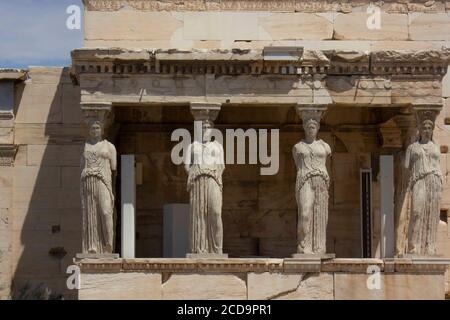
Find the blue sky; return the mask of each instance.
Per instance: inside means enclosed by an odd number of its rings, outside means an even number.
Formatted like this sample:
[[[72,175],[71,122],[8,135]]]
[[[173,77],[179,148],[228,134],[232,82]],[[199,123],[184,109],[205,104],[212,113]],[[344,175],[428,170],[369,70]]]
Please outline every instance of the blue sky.
[[[70,65],[70,51],[75,48],[79,48],[83,46],[83,30],[69,30],[66,26],[66,21],[70,15],[65,12],[70,5],[78,5],[83,11],[82,0],[0,0],[0,67],[7,67],[26,68],[29,66],[65,66]]]

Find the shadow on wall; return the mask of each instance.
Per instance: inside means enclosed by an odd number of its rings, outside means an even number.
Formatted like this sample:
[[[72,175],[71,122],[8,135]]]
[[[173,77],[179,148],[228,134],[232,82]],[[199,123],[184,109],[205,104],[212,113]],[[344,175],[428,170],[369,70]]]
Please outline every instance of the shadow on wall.
[[[30,68],[30,80],[16,88],[15,111],[15,144],[19,146],[14,167],[13,216],[13,274],[12,299],[71,299],[76,297],[74,291],[68,290],[66,284],[67,276],[66,271],[76,253],[81,252],[81,221],[79,187],[80,159],[82,144],[84,140],[80,124],[81,114],[79,105],[80,101],[80,90],[72,85],[67,68],[38,68]]]

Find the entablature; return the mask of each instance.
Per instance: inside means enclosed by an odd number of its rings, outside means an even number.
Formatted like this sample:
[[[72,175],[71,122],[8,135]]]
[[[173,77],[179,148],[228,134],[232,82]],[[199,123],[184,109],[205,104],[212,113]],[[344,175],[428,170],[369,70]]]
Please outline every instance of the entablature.
[[[450,50],[446,49],[439,51],[432,50],[426,51],[382,51],[366,52],[326,50],[328,51],[304,50],[300,47],[268,47],[262,50],[245,50],[241,49],[225,50],[203,50],[199,49],[187,50],[174,49],[170,50],[130,50],[117,48],[107,49],[77,49],[72,52],[72,76],[78,84],[81,74],[103,74],[118,75],[151,74],[195,75],[203,74],[222,75],[258,75],[271,74],[294,75],[402,75],[411,76],[424,75],[441,76],[445,75],[450,59]]]
[[[326,51],[311,51],[298,47],[268,47],[262,50],[130,50],[117,48],[107,49],[79,49],[72,52],[72,79],[82,88],[82,102],[141,103],[188,103],[203,98],[208,101],[221,103],[258,104],[332,103],[358,106],[367,105],[388,106],[393,104],[434,103],[441,103],[442,95],[442,81],[450,61],[450,49],[422,51],[381,51],[367,52],[330,50]]]

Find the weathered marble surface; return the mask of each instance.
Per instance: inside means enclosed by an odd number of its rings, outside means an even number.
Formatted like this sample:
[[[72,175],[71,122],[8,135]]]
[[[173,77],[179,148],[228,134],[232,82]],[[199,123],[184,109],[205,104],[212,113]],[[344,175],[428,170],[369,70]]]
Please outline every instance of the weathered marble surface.
[[[109,299],[127,299],[131,298],[148,299],[160,298],[164,300],[244,299],[293,299],[298,300],[341,299],[444,299],[445,291],[445,271],[449,260],[435,259],[335,259],[319,262],[317,271],[311,271],[310,266],[299,260],[285,259],[218,259],[214,260],[188,259],[140,259],[90,260],[86,259],[77,261],[82,271],[82,288],[80,292],[80,299],[91,299],[98,296]],[[368,267],[380,270],[379,274],[368,273]],[[121,286],[124,290],[122,295],[118,292]],[[131,290],[131,286],[137,286],[137,290]],[[374,276],[378,277],[376,282],[372,281]],[[373,288],[373,284],[380,285]],[[369,290],[368,283],[372,285]]]
[[[293,149],[293,155],[297,168],[297,179],[295,189],[298,210],[297,245],[297,253],[310,254],[321,254],[326,253],[326,232],[328,221],[328,205],[329,197],[328,192],[330,179],[327,171],[326,164],[327,159],[331,154],[331,148],[327,143],[317,138],[318,133],[320,126],[320,121],[323,111],[319,109],[315,110],[304,110],[300,107],[296,108],[303,121],[303,125],[305,133],[305,139],[296,144]]]
[[[172,274],[162,285],[162,298],[165,300],[184,300],[188,298],[197,300],[245,300],[247,297],[247,291],[244,277],[234,274]]]
[[[380,274],[380,290],[376,289],[370,290],[367,286],[367,274],[356,274],[334,273],[335,287],[335,299],[338,300],[442,300],[445,295],[445,280],[443,274],[422,274],[419,276],[411,274]]]
[[[217,116],[220,106],[204,104],[191,104],[191,110],[197,123],[201,123],[202,141],[195,141],[188,147],[185,159],[185,169],[188,175],[187,190],[190,194],[190,215],[189,238],[189,253],[202,255],[207,254],[221,255],[223,251],[222,197],[223,184],[222,179],[222,175],[225,168],[225,162],[223,146],[217,141],[212,141],[213,122]]]
[[[90,254],[110,254],[114,252],[115,200],[115,192],[113,189],[114,176],[117,169],[117,153],[113,144],[103,138],[103,133],[105,121],[95,118],[88,118],[90,136],[85,145],[81,162],[82,173],[81,176],[81,193],[83,220],[83,236],[82,234],[83,253]]]
[[[81,288],[78,292],[78,299],[83,300],[161,300],[162,296],[161,281],[161,274],[153,273],[132,272],[130,273],[114,273],[92,274],[82,274],[81,279]]]
[[[248,288],[248,300],[304,300],[328,300],[333,299],[333,274],[324,273],[320,274],[309,273],[301,274],[264,273],[249,273],[247,282]]]
[[[418,140],[410,145],[406,151],[405,162],[406,168],[410,170],[410,180],[409,185],[411,200],[411,205],[409,218],[408,241],[407,253],[418,255],[435,255],[437,252],[437,235],[440,216],[440,206],[443,181],[440,164],[440,158],[441,154],[439,146],[434,143],[433,138],[436,116],[440,110],[424,109],[417,110],[417,124],[419,133]]]
[[[377,11],[369,10],[369,1],[274,1],[251,0],[247,1],[144,1],[121,1],[91,0],[86,2],[85,37],[87,47],[169,48],[235,48],[262,47],[272,45],[291,45],[300,41],[328,42],[333,39],[346,44],[346,48],[356,48],[350,41],[357,41],[357,45],[381,46],[384,50],[390,47],[379,42],[386,41],[405,41],[405,46],[418,48],[421,42],[439,42],[450,41],[447,30],[450,23],[449,7],[448,1],[394,1],[378,2],[370,6],[380,10],[379,19],[382,27],[368,28],[368,21],[378,18]],[[328,44],[319,44],[316,46],[325,46]]]

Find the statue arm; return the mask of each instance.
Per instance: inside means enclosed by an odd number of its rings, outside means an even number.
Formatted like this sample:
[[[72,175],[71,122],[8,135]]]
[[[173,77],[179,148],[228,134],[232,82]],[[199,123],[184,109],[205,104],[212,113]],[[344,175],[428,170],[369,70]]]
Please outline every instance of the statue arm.
[[[186,153],[184,156],[184,164],[185,170],[188,174],[189,173],[191,165],[191,161],[192,155],[191,156],[192,148],[192,144],[188,146]]]
[[[296,167],[298,168],[298,162],[297,149],[295,145],[292,150],[293,159],[294,159]]]
[[[220,170],[221,175],[225,169],[225,158],[223,146],[219,143],[219,160],[220,162],[219,164]]]
[[[115,147],[113,146],[115,145],[110,144],[110,162],[111,170],[113,171],[117,171],[117,152]]]
[[[110,161],[111,173],[112,187],[112,191],[114,195],[115,193],[116,188],[117,172],[117,152],[115,146],[112,144],[110,144]]]
[[[404,165],[406,169],[409,169],[410,167],[410,163],[411,153],[412,145],[410,145],[407,149],[405,154],[405,158]]]
[[[85,166],[85,164],[84,151],[80,158],[80,166],[81,170],[83,170]]]
[[[330,145],[328,143],[324,142],[325,147],[327,154],[327,155],[331,157],[332,155],[332,151]]]

